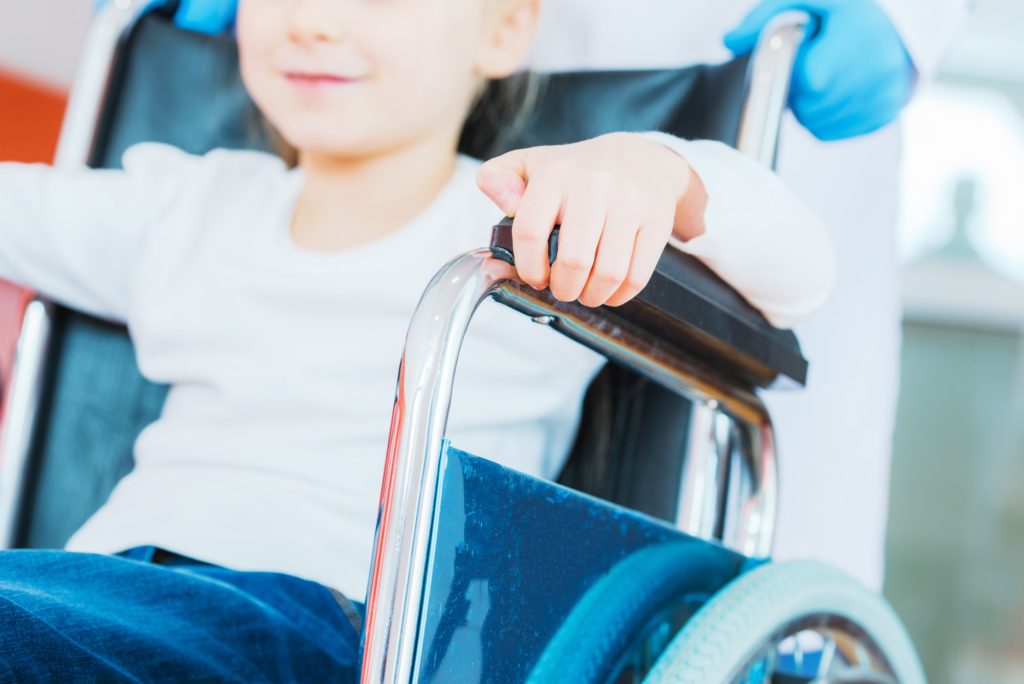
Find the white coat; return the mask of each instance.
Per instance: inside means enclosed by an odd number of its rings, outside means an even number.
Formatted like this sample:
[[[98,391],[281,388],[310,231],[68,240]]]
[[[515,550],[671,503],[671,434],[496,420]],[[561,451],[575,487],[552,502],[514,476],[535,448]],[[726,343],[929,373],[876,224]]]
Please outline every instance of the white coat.
[[[842,567],[873,588],[882,588],[892,434],[898,389],[900,313],[895,235],[901,139],[898,124],[854,140],[821,144],[791,118],[785,122],[778,167],[782,177],[820,213],[831,231],[839,257],[839,277],[832,298],[818,314],[795,328],[811,365],[808,387],[802,392],[772,392],[766,398],[776,424],[780,461],[780,509],[775,558],[814,557]],[[547,0],[531,67],[540,70],[665,67],[721,61],[730,57],[721,40],[757,2],[750,0]],[[879,0],[899,30],[921,76],[931,75],[964,16],[969,0]]]

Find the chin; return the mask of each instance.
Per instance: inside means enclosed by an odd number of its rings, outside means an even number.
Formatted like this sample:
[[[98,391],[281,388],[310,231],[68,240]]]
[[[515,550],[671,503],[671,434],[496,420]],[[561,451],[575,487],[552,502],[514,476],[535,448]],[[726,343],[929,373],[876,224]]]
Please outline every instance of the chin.
[[[278,128],[289,145],[304,153],[342,157],[363,157],[389,148],[389,140],[382,139],[387,136],[376,135],[367,130],[366,126],[351,126],[334,122],[326,124],[316,122],[300,121]]]
[[[353,159],[370,157],[379,152],[380,148],[365,141],[339,141],[335,139],[307,136],[293,142],[289,140],[289,144],[301,153],[342,159]]]

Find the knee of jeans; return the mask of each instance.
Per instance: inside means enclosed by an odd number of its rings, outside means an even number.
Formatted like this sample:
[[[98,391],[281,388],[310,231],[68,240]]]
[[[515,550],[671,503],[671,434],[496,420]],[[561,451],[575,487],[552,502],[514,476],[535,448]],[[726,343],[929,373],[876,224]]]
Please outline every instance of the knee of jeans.
[[[0,551],[0,593],[7,586],[28,584],[48,575],[51,569],[66,566],[69,552],[57,550],[21,549]]]
[[[73,614],[60,601],[45,594],[33,597],[32,592],[0,588],[0,682],[70,681],[76,678],[84,678],[90,681],[124,681],[124,675],[117,667],[78,641],[76,633],[85,624],[68,618]]]
[[[31,597],[19,596],[19,592],[0,588],[0,676],[0,681],[11,681],[23,676],[25,668],[35,660],[44,657],[45,643],[51,642],[55,633],[53,628],[45,623],[30,606]]]
[[[57,618],[57,611],[53,611],[52,601],[46,600],[45,596],[34,596],[22,591],[0,587],[0,644],[10,639],[19,639],[28,633],[44,629],[52,630],[58,626],[53,624],[53,618]],[[43,614],[48,615],[50,619],[42,619]]]

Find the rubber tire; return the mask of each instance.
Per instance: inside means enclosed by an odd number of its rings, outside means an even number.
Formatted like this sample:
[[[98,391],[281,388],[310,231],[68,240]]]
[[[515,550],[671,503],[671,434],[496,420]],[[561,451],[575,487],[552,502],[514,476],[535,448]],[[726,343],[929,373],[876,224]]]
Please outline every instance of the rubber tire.
[[[882,651],[900,684],[926,684],[925,675],[908,634],[899,619],[885,600],[839,570],[819,562],[797,561],[782,563],[768,563],[745,574],[729,585],[704,606],[678,633],[645,679],[643,684],[727,684],[738,672],[777,631],[799,617],[827,614],[845,617],[866,632]]]
[[[550,684],[568,682],[575,684],[595,684],[606,681],[608,670],[617,664],[638,632],[668,603],[681,598],[680,594],[692,584],[692,572],[722,572],[722,564],[695,553],[693,545],[686,543],[658,544],[641,550],[615,566],[588,590],[553,637],[526,680],[526,684]],[[710,592],[691,595],[696,608],[710,598]]]

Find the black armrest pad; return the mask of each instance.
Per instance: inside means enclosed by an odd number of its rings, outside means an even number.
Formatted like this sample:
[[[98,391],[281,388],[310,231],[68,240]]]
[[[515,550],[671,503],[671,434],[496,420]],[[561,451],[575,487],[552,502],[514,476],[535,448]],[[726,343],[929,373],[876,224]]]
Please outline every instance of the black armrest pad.
[[[723,373],[766,387],[782,376],[802,385],[806,382],[807,366],[796,337],[791,331],[778,329],[770,325],[765,318],[732,288],[697,259],[668,247],[663,255],[649,284],[634,300],[620,307],[601,307],[611,321],[622,320],[639,329],[654,339],[661,340]],[[513,263],[512,250],[511,219],[506,219],[493,228],[491,248],[497,258]],[[551,258],[556,255],[555,234],[552,241]]]

